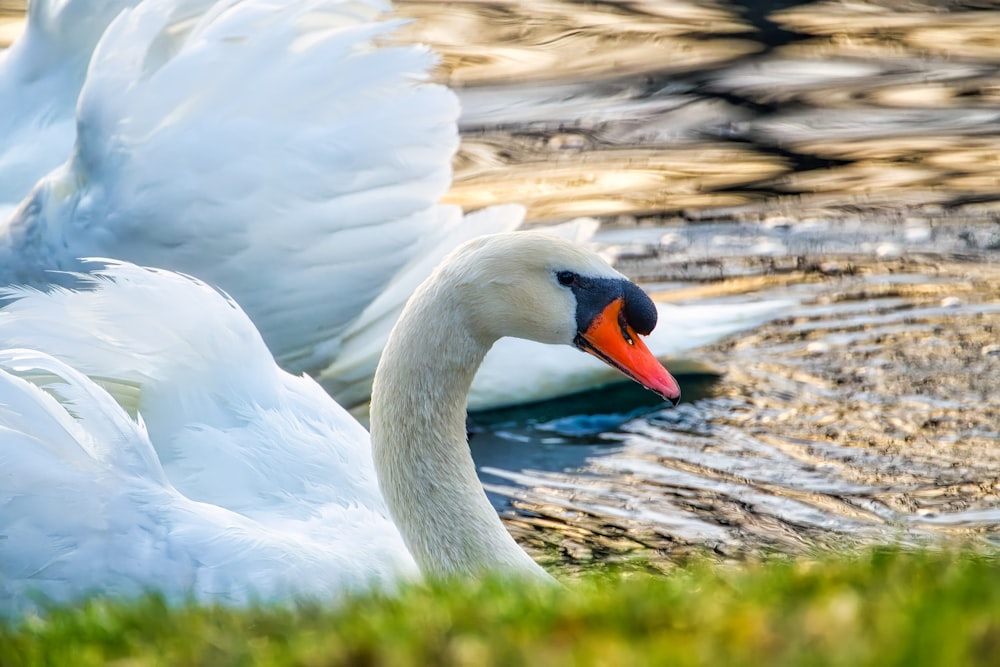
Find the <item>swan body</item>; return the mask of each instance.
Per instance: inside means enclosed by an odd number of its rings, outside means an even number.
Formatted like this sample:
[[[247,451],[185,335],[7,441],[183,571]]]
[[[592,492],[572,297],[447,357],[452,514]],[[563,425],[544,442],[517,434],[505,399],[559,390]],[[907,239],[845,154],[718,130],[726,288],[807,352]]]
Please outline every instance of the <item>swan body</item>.
[[[680,394],[675,382],[643,345],[639,334],[656,323],[652,302],[596,255],[555,236],[526,232],[487,236],[462,245],[416,290],[392,332],[374,381],[371,436],[310,378],[293,376],[278,368],[257,331],[236,303],[193,278],[116,262],[84,278],[87,290],[7,290],[12,303],[0,313],[0,414],[0,605],[10,610],[29,607],[34,594],[62,602],[92,592],[132,595],[152,587],[175,599],[231,602],[308,595],[326,596],[414,576],[414,561],[427,576],[473,576],[488,569],[546,581],[548,577],[507,534],[478,482],[465,437],[465,399],[476,368],[496,340],[505,335],[528,336],[543,343],[572,345],[593,352],[672,401]]]
[[[437,203],[451,182],[451,158],[457,148],[458,101],[449,89],[425,81],[437,58],[426,47],[379,45],[400,23],[377,20],[384,4],[375,1],[311,0],[277,3],[260,0],[146,0],[113,20],[94,51],[77,107],[76,145],[68,160],[41,180],[0,231],[0,284],[44,284],[53,280],[52,269],[78,271],[77,256],[103,256],[190,273],[231,293],[248,312],[286,369],[316,372],[335,356],[340,336],[403,267],[453,232],[462,220],[459,209]],[[505,225],[518,225],[522,209],[509,206]]]
[[[0,571],[0,606],[16,612],[30,606],[35,597],[63,602],[91,592],[130,596],[155,588],[174,600],[188,599],[234,603],[308,595],[326,597],[364,586],[385,586],[416,573],[416,567],[384,505],[372,468],[367,432],[311,380],[279,370],[247,317],[231,302],[199,282],[174,274],[118,265],[87,279],[93,289],[79,292],[17,293],[24,297],[0,312],[4,345],[30,344],[37,349],[11,349],[0,354]],[[95,374],[91,379],[66,363],[68,359]],[[42,347],[60,354],[61,360],[37,350]]]
[[[186,599],[242,604],[257,599],[290,599],[294,596],[331,596],[363,586],[386,586],[416,571],[399,535],[379,505],[316,503],[311,519],[297,519],[263,511],[256,517],[186,497],[167,481],[141,422],[133,422],[98,385],[55,359],[32,350],[7,350],[0,355],[0,388],[5,402],[0,412],[3,471],[0,475],[0,536],[0,613],[18,613],[32,608],[36,602],[66,602],[91,593],[130,597],[158,589],[175,601]]]

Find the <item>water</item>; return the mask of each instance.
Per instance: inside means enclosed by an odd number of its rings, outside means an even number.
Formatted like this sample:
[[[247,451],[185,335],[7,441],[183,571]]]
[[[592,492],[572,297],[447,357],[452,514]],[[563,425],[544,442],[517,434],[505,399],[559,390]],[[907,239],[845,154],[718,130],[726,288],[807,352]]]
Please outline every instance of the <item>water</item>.
[[[463,102],[463,143],[449,200],[469,208],[514,201],[526,204],[533,222],[597,215],[603,224],[598,239],[616,252],[618,268],[677,303],[737,303],[762,296],[794,299],[799,305],[765,326],[706,347],[697,356],[720,374],[681,378],[686,403],[670,410],[637,387],[625,385],[547,405],[473,416],[471,446],[492,500],[517,538],[540,557],[572,565],[639,555],[665,565],[693,550],[730,558],[774,550],[789,554],[891,541],[1000,543],[1000,29],[1000,10],[994,1],[875,0],[854,2],[661,0],[585,3],[558,0],[441,2],[397,0],[399,13],[414,18],[399,39],[428,41],[444,56],[438,77],[456,88]],[[0,0],[0,13],[14,11],[14,22],[0,18],[0,41],[16,34],[19,3]]]
[[[458,89],[465,108],[462,121],[465,137],[451,198],[470,207],[514,200],[526,203],[534,219],[553,219],[570,215],[715,217],[723,208],[747,214],[792,209],[796,217],[849,205],[929,211],[980,204],[996,211],[1000,108],[1000,9],[992,2],[919,2],[915,0],[881,0],[877,2],[686,2],[680,1],[579,3],[543,0],[530,3],[510,2],[400,3],[400,12],[418,19],[407,34],[430,42],[444,54],[442,78]]]
[[[471,444],[492,499],[522,543],[564,562],[581,563],[636,554],[668,562],[690,550],[711,550],[730,558],[771,549],[792,553],[875,542],[998,541],[1000,473],[1000,311],[1000,168],[1000,11],[986,2],[706,2],[574,3],[551,1],[529,3],[402,3],[401,12],[419,18],[410,31],[445,53],[441,77],[457,88],[464,104],[463,137],[451,200],[469,207],[523,201],[536,221],[600,215],[601,241],[615,248],[623,271],[681,302],[735,301],[760,296],[796,298],[802,305],[779,321],[701,351],[725,376],[694,391],[681,379],[690,402],[674,410],[658,408],[633,391],[594,395],[513,414],[484,416]]]

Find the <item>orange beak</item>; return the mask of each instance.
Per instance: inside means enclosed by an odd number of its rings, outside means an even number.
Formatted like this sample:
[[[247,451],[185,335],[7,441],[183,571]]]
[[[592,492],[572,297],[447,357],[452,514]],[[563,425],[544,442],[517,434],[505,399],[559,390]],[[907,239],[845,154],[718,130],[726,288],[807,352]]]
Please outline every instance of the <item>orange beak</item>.
[[[637,333],[627,322],[623,312],[624,299],[618,298],[605,307],[591,322],[585,331],[578,333],[575,343],[579,348],[593,355],[620,371],[646,388],[658,394],[676,406],[680,398],[680,389],[677,382],[645,345]]]

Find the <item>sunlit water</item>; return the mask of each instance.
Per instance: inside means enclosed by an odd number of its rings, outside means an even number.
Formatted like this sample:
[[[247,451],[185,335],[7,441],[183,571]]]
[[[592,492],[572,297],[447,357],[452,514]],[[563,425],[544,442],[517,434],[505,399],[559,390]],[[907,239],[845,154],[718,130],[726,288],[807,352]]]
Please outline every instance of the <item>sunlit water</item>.
[[[1000,10],[994,2],[942,2],[907,0],[844,3],[747,0],[743,2],[687,2],[679,0],[590,4],[542,0],[534,2],[403,2],[401,12],[418,18],[408,34],[430,41],[445,55],[443,78],[460,89],[465,140],[452,199],[471,206],[515,200],[526,203],[536,219],[602,214],[658,215],[678,211],[701,217],[706,209],[755,207],[788,193],[798,214],[853,202],[863,206],[902,207],[996,202],[1000,109]]]
[[[451,199],[470,207],[508,201],[524,201],[537,221],[596,214],[606,222],[600,239],[618,248],[620,269],[681,301],[732,301],[761,295],[799,298],[801,306],[768,327],[703,351],[703,358],[727,373],[716,383],[681,381],[691,402],[672,410],[652,405],[635,390],[617,390],[530,412],[482,417],[490,423],[472,437],[472,449],[494,502],[524,543],[557,548],[561,558],[582,562],[629,553],[668,558],[705,546],[727,556],[772,549],[795,552],[867,542],[998,539],[1000,475],[1000,281],[1000,205],[1000,12],[990,3],[889,2],[876,3],[498,3],[404,3],[402,11],[420,19],[411,30],[446,53],[442,77],[460,89],[465,137]]]
[[[599,215],[601,242],[617,249],[619,268],[676,301],[732,303],[761,296],[791,298],[800,303],[771,324],[713,345],[696,354],[722,376],[683,377],[686,403],[669,410],[634,386],[617,387],[550,405],[473,417],[471,445],[492,499],[521,543],[568,563],[636,554],[665,562],[691,550],[710,550],[728,557],[769,550],[796,552],[874,542],[947,540],[1000,541],[1000,68],[1000,12],[992,1],[727,2],[668,0],[586,3],[555,0],[442,2],[397,0],[399,12],[415,19],[399,38],[425,40],[444,55],[439,77],[457,89],[463,104],[463,141],[450,200],[470,208],[513,201],[525,203],[533,222]],[[0,22],[0,41],[16,35],[17,22]]]

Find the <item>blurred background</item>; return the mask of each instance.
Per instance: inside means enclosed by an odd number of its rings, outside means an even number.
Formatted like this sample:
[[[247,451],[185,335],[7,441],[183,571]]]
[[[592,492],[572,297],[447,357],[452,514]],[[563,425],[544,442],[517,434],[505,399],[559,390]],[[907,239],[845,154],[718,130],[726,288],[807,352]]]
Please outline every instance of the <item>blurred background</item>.
[[[792,553],[875,542],[1000,541],[1000,7],[992,1],[723,1],[641,0],[586,3],[552,0],[435,2],[396,0],[397,13],[414,19],[395,39],[427,42],[443,56],[437,77],[457,90],[463,105],[462,144],[448,201],[473,209],[504,202],[523,202],[533,223],[593,215],[602,223],[596,239],[617,257],[618,268],[669,302],[708,307],[773,300],[784,305],[766,323],[699,349],[683,368],[699,372],[681,378],[686,403],[669,410],[635,387],[621,385],[554,403],[473,415],[471,445],[492,499],[519,540],[541,558],[571,566],[640,555],[665,568],[692,550],[734,559],[772,550]],[[17,36],[23,17],[23,1],[0,0],[0,47]],[[660,322],[682,332],[685,322]]]

